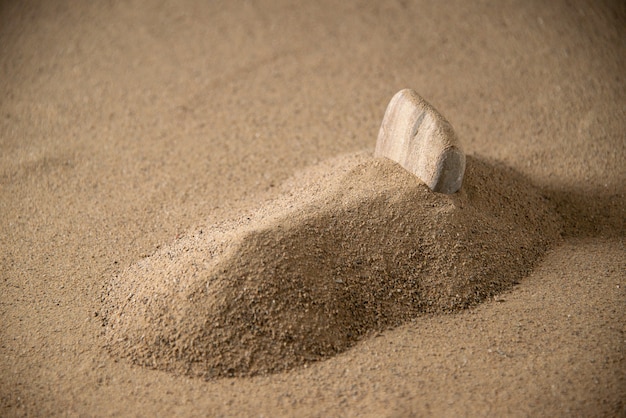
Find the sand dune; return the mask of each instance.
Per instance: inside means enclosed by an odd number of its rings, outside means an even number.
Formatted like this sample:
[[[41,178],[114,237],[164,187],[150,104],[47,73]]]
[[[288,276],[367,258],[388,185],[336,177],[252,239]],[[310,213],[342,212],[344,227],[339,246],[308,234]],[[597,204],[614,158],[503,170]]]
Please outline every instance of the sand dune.
[[[422,182],[391,161],[359,153],[334,160],[306,173],[304,187],[291,180],[292,191],[239,219],[207,229],[199,229],[136,264],[110,283],[104,317],[109,348],[113,353],[150,367],[203,376],[243,376],[284,370],[343,352],[363,337],[404,323],[422,313],[448,312],[472,306],[512,286],[528,274],[549,246],[560,239],[560,220],[547,198],[512,170],[471,157],[463,190],[452,196],[431,192]]]

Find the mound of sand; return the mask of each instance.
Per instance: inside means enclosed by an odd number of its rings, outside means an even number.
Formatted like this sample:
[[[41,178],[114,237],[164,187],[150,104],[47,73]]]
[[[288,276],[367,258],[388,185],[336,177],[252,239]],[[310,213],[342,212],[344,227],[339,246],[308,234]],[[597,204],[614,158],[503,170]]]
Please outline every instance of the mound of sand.
[[[105,296],[104,315],[106,344],[114,355],[128,358],[140,365],[210,378],[216,376],[245,376],[284,370],[342,352],[369,333],[396,326],[424,312],[452,311],[471,306],[505,289],[528,274],[544,251],[560,236],[558,217],[542,194],[509,169],[469,157],[463,190],[453,195],[434,194],[424,184],[391,161],[359,153],[326,162],[287,182],[283,196],[236,220],[195,231],[137,263],[112,280]]]

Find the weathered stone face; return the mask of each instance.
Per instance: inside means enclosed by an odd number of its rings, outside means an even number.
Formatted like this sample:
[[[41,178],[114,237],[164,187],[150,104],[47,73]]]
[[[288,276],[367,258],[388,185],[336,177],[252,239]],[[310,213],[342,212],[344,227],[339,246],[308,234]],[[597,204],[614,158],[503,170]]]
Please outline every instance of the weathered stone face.
[[[407,170],[422,180],[432,190],[439,193],[452,194],[459,190],[461,186],[465,169],[465,156],[460,147],[458,139],[450,123],[435,109],[414,91],[410,89],[404,89],[395,94],[387,108],[380,129],[376,145],[375,156],[388,158],[398,163]]]

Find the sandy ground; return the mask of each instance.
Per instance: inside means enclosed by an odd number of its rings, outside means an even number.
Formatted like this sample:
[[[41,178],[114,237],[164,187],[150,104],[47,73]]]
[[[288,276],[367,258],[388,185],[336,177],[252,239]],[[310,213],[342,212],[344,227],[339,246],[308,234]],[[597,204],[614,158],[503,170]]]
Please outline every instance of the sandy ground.
[[[626,415],[626,195],[626,7],[623,2],[461,1],[433,2],[195,2],[173,2],[22,2],[0,1],[0,415],[263,416],[622,416]],[[311,164],[344,154],[372,150],[386,105],[393,94],[405,86],[417,90],[451,121],[468,154],[496,160],[524,175],[556,205],[563,220],[563,238],[517,286],[473,308],[454,314],[420,316],[398,327],[367,337],[345,352],[324,361],[273,375],[206,380],[146,369],[110,355],[103,347],[102,307],[104,290],[111,278],[200,225],[210,225],[276,196],[282,182]]]

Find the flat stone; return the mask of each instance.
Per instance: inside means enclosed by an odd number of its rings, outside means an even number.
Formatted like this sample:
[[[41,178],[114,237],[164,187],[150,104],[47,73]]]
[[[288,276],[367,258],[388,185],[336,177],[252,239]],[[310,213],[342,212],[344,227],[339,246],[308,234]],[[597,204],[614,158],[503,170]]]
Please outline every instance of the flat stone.
[[[434,192],[449,194],[454,193],[460,189],[465,171],[466,159],[452,126],[438,111],[411,89],[404,89],[394,95],[387,108],[380,129],[376,145],[375,156],[388,158],[398,163],[425,183]]]

